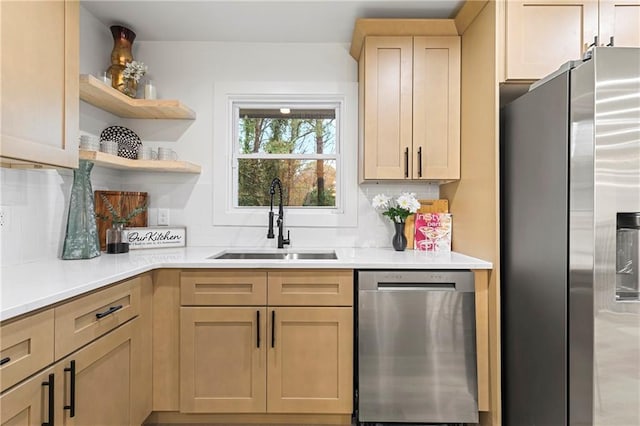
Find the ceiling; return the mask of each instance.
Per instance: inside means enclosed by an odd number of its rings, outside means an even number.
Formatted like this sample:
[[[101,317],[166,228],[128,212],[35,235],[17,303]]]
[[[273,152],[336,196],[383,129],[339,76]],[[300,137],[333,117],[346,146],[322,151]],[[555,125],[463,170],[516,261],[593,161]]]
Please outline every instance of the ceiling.
[[[462,6],[464,0],[416,0],[412,1],[390,0],[230,0],[172,1],[144,0],[135,1],[103,0],[85,0],[80,3],[102,23],[108,26],[115,24],[127,26],[137,34],[136,41],[211,41],[234,42],[294,42],[317,43],[350,43],[355,20],[361,18],[452,18]]]

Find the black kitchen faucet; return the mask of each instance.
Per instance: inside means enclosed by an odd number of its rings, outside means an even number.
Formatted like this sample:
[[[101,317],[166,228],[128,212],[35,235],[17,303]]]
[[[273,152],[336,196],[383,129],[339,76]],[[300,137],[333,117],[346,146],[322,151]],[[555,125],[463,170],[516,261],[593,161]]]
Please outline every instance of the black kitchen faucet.
[[[273,220],[274,216],[273,207],[273,200],[275,193],[275,188],[277,185],[279,194],[278,216],[277,220],[278,232],[278,237],[277,248],[284,248],[284,245],[290,245],[290,232],[287,230],[287,238],[283,238],[284,218],[283,200],[282,189],[282,185],[280,179],[276,177],[271,182],[269,191],[270,193],[269,228],[268,231],[267,238],[272,239],[275,237],[273,227]]]

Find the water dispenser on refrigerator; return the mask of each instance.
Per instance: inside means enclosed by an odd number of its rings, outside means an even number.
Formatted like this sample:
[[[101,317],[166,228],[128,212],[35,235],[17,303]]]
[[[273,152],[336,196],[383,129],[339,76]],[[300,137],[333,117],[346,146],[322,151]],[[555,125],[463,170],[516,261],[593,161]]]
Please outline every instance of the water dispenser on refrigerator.
[[[617,213],[616,246],[616,300],[621,301],[640,301],[640,212],[632,213]]]

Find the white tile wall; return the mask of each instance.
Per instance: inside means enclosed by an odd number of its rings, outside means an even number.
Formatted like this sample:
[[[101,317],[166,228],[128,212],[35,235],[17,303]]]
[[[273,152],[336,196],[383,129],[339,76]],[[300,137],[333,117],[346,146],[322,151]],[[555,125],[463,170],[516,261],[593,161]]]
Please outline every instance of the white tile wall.
[[[0,229],[0,266],[59,258],[65,234],[70,190],[73,180],[73,172],[69,170],[25,170],[0,168],[0,209],[5,217]],[[176,174],[126,173],[94,166],[91,176],[93,190],[132,190],[149,192],[151,201],[149,220],[151,225],[157,224],[157,207],[169,208],[172,224],[186,225],[188,230],[188,244],[196,246],[215,245],[270,247],[275,245],[273,240],[266,240],[267,218],[265,213],[264,223],[256,227],[212,227],[211,204],[212,184],[200,182],[197,176]],[[419,198],[438,198],[438,186],[434,184],[367,183],[359,186],[358,201],[359,207],[358,226],[354,228],[291,228],[292,247],[389,247],[393,230],[391,222],[371,207],[371,199],[377,194],[397,195],[403,191],[415,192]]]
[[[61,240],[59,235],[62,231],[63,213],[68,185],[64,181],[64,177],[52,170],[42,171],[36,171],[0,169],[1,197],[0,201],[3,211],[5,220],[0,229],[1,250],[0,255],[3,264],[21,263],[46,257],[48,252],[53,252],[55,242]]]
[[[0,205],[5,219],[0,229],[0,266],[26,263],[60,257],[66,229],[69,197],[74,173],[70,170],[36,170],[0,168]],[[113,171],[93,167],[92,176],[92,186],[93,190],[118,188],[121,184],[121,177]]]

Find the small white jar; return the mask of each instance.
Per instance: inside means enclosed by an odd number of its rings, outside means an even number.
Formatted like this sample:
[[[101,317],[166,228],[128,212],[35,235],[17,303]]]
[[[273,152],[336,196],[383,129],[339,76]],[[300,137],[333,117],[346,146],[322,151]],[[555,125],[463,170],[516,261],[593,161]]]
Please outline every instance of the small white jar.
[[[144,98],[147,99],[153,100],[157,98],[156,87],[153,83],[154,82],[150,80],[146,82],[144,89]]]

